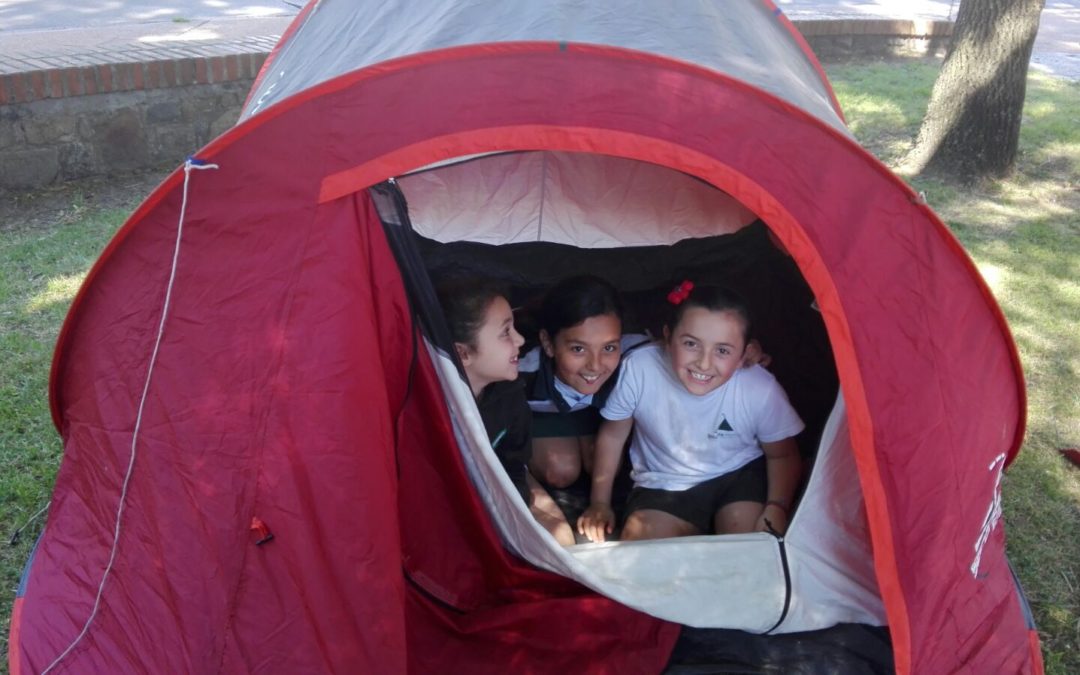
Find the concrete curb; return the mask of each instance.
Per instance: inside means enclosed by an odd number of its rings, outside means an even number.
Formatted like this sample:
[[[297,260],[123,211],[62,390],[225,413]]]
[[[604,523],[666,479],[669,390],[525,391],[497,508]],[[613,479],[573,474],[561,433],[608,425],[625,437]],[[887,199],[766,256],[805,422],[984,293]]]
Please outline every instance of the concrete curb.
[[[943,55],[952,35],[953,21],[875,19],[831,19],[827,20],[793,20],[793,24],[798,28],[819,59],[826,62],[853,58]]]
[[[101,49],[66,55],[0,55],[0,190],[28,190],[63,181],[124,171],[168,168],[234,125],[251,84],[277,40],[272,36],[217,42],[207,45],[146,47],[111,50]],[[822,61],[872,57],[915,56],[943,53],[952,32],[952,21],[868,19],[801,20],[792,21]]]

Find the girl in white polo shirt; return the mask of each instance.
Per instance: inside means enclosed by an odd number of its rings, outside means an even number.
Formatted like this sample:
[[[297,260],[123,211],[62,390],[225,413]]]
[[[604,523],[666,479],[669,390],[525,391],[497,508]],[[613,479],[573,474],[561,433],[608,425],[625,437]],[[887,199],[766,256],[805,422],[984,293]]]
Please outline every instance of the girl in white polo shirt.
[[[579,532],[593,541],[602,541],[614,530],[615,516],[611,506],[612,485],[626,440],[633,434],[630,450],[634,484],[627,506],[627,518],[622,531],[622,540],[663,538],[716,532],[721,534],[771,530],[783,534],[801,473],[801,460],[794,438],[805,427],[772,374],[760,366],[742,368],[750,331],[750,316],[744,300],[730,290],[684,283],[667,296],[674,313],[664,329],[664,342],[636,349],[623,359],[618,380],[601,412],[604,420],[597,435],[590,505],[577,522]]]

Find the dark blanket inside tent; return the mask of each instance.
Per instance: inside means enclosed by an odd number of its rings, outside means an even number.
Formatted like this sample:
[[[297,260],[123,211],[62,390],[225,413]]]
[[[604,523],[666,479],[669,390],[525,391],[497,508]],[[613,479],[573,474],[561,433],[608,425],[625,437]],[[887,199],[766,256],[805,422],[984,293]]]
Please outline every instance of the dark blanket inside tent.
[[[512,290],[512,303],[517,308],[518,327],[527,340],[535,341],[536,327],[530,312],[546,289],[564,277],[585,273],[597,274],[613,283],[622,293],[626,308],[624,332],[648,332],[657,336],[662,335],[667,293],[683,280],[728,286],[744,295],[750,305],[754,323],[753,332],[773,359],[769,369],[777,378],[808,427],[797,439],[804,457],[813,458],[825,422],[836,400],[839,382],[825,326],[814,302],[814,297],[794,262],[773,244],[764,223],[758,221],[734,234],[680,241],[672,245],[590,249],[546,242],[493,245],[468,242],[440,243],[414,234],[415,244],[432,276],[466,274],[491,277],[506,283]]]

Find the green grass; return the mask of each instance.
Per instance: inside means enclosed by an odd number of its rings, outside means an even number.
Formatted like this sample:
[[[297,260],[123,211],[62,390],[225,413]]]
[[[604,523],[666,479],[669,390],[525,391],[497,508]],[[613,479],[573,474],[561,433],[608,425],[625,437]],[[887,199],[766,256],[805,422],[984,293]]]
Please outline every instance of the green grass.
[[[62,449],[49,412],[47,386],[54,342],[73,295],[102,247],[126,216],[126,210],[98,210],[82,207],[78,195],[71,197],[73,206],[58,213],[58,220],[46,226],[35,225],[23,226],[6,219],[0,232],[0,329],[0,421],[0,534],[5,542],[0,545],[0,580],[3,590],[0,603],[0,641],[5,655],[0,671],[7,672],[6,656],[11,603],[21,570],[44,520],[37,519],[22,535],[16,546],[6,545],[6,539],[49,499]]]
[[[1080,673],[1080,471],[1063,461],[1057,449],[1080,446],[1080,85],[1032,73],[1029,79],[1017,170],[1011,178],[963,188],[936,177],[910,179],[965,246],[993,290],[1008,319],[1021,354],[1029,399],[1028,431],[1021,453],[1002,484],[1009,555],[1031,602],[1042,639],[1048,674],[1059,675]],[[937,62],[831,66],[828,70],[856,137],[888,165],[897,166],[915,138],[937,70]]]
[[[1080,86],[1034,75],[1030,79],[1017,175],[1010,179],[962,189],[937,178],[912,180],[961,240],[992,287],[1009,320],[1019,345],[1028,383],[1030,424],[1022,453],[1005,478],[1004,495],[1009,551],[1033,606],[1044,645],[1048,674],[1080,673],[1080,471],[1066,464],[1055,450],[1080,444],[1080,123]],[[105,208],[89,202],[78,186],[66,188],[67,203],[44,218],[19,217],[39,196],[22,196],[10,216],[0,219],[0,447],[0,524],[4,538],[49,499],[61,453],[60,440],[53,429],[47,403],[47,380],[55,337],[74,293],[94,259],[144,191],[135,190],[123,208]],[[828,69],[856,136],[887,164],[896,165],[916,135],[938,64],[915,62],[833,66]],[[40,519],[25,532],[17,546],[0,545],[0,643],[6,651],[11,598],[30,548],[41,527]]]

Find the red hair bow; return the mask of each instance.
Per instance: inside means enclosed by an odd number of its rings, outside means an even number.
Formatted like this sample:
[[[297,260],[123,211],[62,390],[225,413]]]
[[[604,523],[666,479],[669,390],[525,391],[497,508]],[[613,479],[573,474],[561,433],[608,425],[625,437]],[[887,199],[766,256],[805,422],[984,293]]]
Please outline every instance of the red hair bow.
[[[679,305],[688,298],[695,285],[689,280],[684,281],[667,295],[667,301],[674,305]]]

